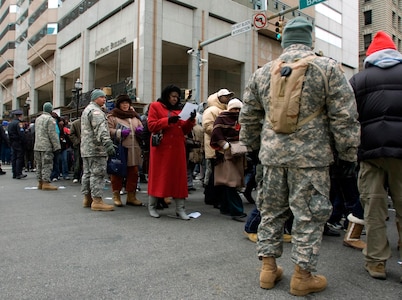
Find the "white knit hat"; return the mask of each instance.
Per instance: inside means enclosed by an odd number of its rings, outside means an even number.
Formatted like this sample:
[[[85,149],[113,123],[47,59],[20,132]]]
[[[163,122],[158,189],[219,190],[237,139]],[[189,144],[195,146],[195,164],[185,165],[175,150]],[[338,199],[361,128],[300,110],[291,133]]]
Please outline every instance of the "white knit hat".
[[[228,102],[227,110],[229,111],[234,108],[239,108],[241,109],[243,105],[242,101],[238,100],[240,99],[234,98],[232,99]]]

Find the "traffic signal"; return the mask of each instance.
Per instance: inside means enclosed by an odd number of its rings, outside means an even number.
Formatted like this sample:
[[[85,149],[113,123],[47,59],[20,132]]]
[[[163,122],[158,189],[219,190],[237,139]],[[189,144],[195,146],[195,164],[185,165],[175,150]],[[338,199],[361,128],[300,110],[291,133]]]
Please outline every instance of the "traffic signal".
[[[281,39],[282,35],[283,28],[284,24],[284,21],[283,20],[279,20],[275,23],[276,29],[275,28],[276,35],[276,39],[279,40]]]

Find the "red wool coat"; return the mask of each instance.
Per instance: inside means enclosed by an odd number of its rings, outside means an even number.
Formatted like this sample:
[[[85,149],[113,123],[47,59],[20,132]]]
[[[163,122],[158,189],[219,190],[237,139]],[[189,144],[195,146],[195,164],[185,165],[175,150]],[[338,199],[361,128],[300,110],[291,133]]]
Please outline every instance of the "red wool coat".
[[[178,115],[181,111],[169,111],[163,103],[155,102],[150,105],[148,116],[148,127],[150,132],[155,133],[162,130],[163,134],[163,138],[160,145],[155,147],[151,143],[149,168],[148,177],[148,195],[156,197],[188,198],[187,179],[187,167],[185,143],[185,135],[189,133],[195,124],[195,120],[189,120],[185,121],[181,120],[174,124],[168,124],[168,116]]]

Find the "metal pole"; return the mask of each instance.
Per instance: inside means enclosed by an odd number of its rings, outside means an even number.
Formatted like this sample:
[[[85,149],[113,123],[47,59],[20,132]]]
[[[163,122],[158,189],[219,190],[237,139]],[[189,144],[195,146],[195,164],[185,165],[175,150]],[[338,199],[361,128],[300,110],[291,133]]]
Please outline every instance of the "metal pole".
[[[76,117],[78,120],[79,116],[79,105],[80,97],[80,93],[79,89],[77,89],[76,94]]]
[[[200,98],[200,94],[201,70],[201,56],[200,49],[198,49],[196,55],[197,70],[196,75],[196,97],[195,99],[197,104],[201,103]]]

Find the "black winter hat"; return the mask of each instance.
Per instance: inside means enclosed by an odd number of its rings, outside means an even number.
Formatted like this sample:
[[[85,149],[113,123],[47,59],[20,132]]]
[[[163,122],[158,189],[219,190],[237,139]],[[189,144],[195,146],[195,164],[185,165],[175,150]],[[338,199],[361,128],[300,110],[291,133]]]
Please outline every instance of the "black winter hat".
[[[120,104],[123,102],[129,102],[131,104],[132,102],[129,96],[125,94],[123,94],[119,95],[116,99],[116,107],[119,108],[120,108]]]

